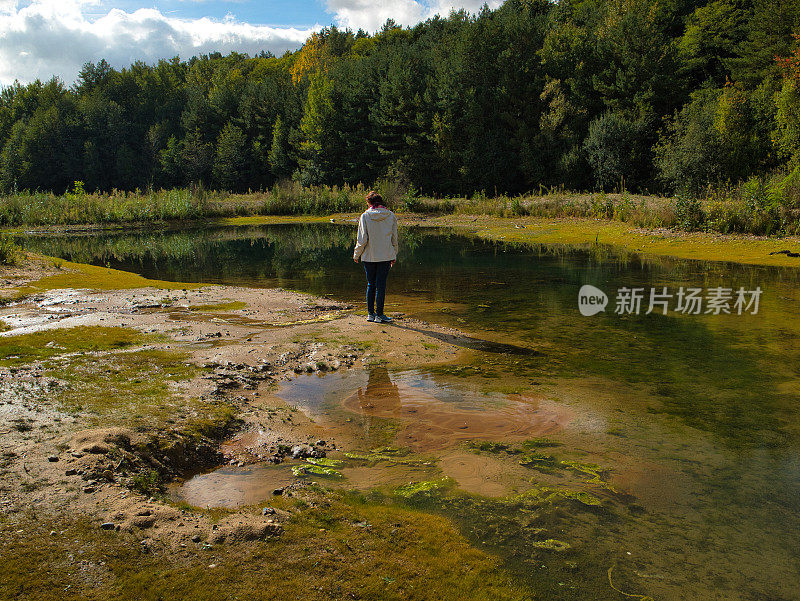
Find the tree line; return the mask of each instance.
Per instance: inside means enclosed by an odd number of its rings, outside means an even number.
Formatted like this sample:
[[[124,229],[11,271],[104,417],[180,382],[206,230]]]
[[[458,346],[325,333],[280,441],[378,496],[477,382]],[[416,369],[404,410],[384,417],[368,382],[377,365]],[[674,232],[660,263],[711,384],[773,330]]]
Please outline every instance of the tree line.
[[[277,57],[265,51],[258,56],[213,54],[116,69],[103,60],[85,65],[73,86],[56,79],[4,87],[0,92],[0,190],[67,190],[79,179],[88,192],[196,186],[241,192],[268,188],[291,177],[307,185],[343,185],[392,178],[431,196],[479,192],[513,194],[560,185],[575,189],[689,192],[797,165],[800,148],[800,0],[507,0],[501,7],[471,15],[461,10],[405,29],[389,21],[374,35],[329,27],[311,36],[300,50]]]

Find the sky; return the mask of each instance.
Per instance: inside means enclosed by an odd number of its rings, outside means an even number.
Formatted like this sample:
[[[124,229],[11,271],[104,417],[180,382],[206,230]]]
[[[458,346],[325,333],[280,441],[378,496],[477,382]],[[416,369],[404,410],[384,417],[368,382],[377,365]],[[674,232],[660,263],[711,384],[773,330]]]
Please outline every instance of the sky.
[[[485,0],[149,0],[0,0],[0,86],[58,76],[68,85],[73,83],[82,65],[105,58],[113,67],[122,68],[138,60],[150,63],[176,56],[187,59],[195,55],[218,51],[226,54],[232,51],[245,52],[252,56],[266,49],[277,55],[299,48],[312,32],[329,25],[375,32],[389,17],[402,25],[412,25],[438,14],[446,17],[451,10],[463,8],[471,12],[479,10]],[[500,6],[502,0],[487,0],[489,8]]]

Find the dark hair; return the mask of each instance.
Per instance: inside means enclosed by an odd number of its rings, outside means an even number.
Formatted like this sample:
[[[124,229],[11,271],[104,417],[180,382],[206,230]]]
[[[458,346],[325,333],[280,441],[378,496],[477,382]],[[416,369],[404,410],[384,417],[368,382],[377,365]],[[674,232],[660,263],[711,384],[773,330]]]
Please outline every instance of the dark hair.
[[[382,205],[383,199],[381,195],[374,191],[370,191],[366,197],[367,202],[372,206]]]

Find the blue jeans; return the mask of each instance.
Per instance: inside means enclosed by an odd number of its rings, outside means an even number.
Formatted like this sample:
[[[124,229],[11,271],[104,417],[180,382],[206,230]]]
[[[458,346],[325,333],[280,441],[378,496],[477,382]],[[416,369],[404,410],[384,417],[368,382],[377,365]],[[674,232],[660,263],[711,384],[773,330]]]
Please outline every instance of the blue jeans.
[[[386,285],[387,278],[391,265],[391,261],[375,262],[370,262],[362,261],[366,273],[367,281],[367,299],[368,311],[370,315],[383,315]]]

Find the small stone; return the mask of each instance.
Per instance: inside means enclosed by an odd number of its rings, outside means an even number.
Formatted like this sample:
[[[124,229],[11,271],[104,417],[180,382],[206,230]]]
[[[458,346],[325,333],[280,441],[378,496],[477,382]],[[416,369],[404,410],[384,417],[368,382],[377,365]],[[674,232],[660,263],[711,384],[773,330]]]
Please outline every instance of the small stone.
[[[50,534],[51,536],[55,536],[57,534],[56,531],[52,530],[54,531],[50,531]]]
[[[273,490],[273,494],[276,495],[282,495],[284,491],[284,489],[282,488],[277,488]]]
[[[198,534],[196,534],[191,537],[191,541],[195,543],[197,543],[201,542],[202,539],[200,535]]]
[[[326,441],[322,440],[317,440],[316,443],[317,446],[324,446],[326,445]]]
[[[262,510],[262,515],[271,515],[275,514],[275,509],[271,507],[264,507]]]
[[[65,475],[67,476],[76,475],[77,473],[77,469],[73,468],[70,468],[65,471]]]
[[[59,461],[59,457],[56,455],[51,455],[47,458],[49,462],[57,462]]]
[[[114,476],[112,471],[110,470],[107,470],[103,471],[102,476],[106,479],[110,481],[113,480]]]
[[[92,493],[96,490],[94,486],[87,486],[83,488],[83,492],[86,493]]]
[[[112,530],[115,528],[115,524],[112,522],[104,522],[106,523],[102,523],[100,527],[104,530]]]
[[[79,458],[83,457],[83,453],[76,451],[72,451],[70,454],[71,456],[75,458]]]

